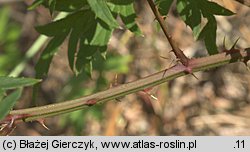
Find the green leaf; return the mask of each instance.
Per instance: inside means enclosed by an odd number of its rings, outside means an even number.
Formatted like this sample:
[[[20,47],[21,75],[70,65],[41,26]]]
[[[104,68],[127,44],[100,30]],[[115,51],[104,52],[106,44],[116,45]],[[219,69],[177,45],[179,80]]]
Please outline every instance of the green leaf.
[[[36,73],[36,78],[41,78],[46,75],[47,75],[49,68],[51,62],[53,57],[57,51],[57,48],[62,44],[64,40],[67,36],[69,32],[70,31],[66,31],[66,32],[60,35],[54,37],[48,44],[42,53],[35,67]]]
[[[42,54],[36,66],[36,73],[37,71],[36,77],[41,78],[47,74],[51,61],[58,48],[64,40],[69,33],[70,33],[68,45],[68,57],[69,65],[76,75],[77,74],[83,71],[88,72],[90,76],[90,74],[92,69],[92,65],[93,55],[98,51],[104,54],[106,50],[108,42],[112,33],[113,29],[110,29],[107,24],[105,24],[101,19],[95,18],[95,14],[90,10],[82,10],[67,16],[67,17],[52,23],[50,23],[44,26],[37,27],[37,31],[48,36],[55,36],[49,43]]]
[[[204,39],[205,45],[207,49],[209,54],[211,55],[213,54],[217,54],[218,52],[216,42],[216,35],[217,25],[214,17],[212,15],[208,20],[207,24],[205,26],[202,30],[200,34],[198,39]]]
[[[79,37],[80,37],[79,33],[77,29],[73,29],[73,30],[70,35],[68,43],[68,59],[69,65],[72,71],[75,71],[74,62],[75,64],[75,55],[77,51],[78,48],[77,47],[79,41]]]
[[[19,88],[18,89],[6,97],[1,101],[0,102],[0,120],[2,120],[9,112],[13,107],[17,101],[20,97],[22,92],[22,90],[23,89]]]
[[[197,39],[198,36],[200,31],[201,25],[201,12],[199,6],[197,2],[192,0],[186,1],[188,0],[178,0],[177,3],[177,10],[183,21],[192,29],[194,37]]]
[[[102,20],[93,18],[94,15],[92,11],[90,11],[86,14],[85,19],[86,23],[82,24],[85,26],[76,27],[75,27],[71,33],[70,39],[69,42],[69,47],[71,52],[67,52],[69,53],[69,60],[71,67],[73,67],[75,74],[79,74],[80,72],[84,71],[89,75],[91,75],[92,66],[92,62],[94,54],[98,51],[102,53],[106,51],[107,47],[107,43],[108,43],[111,36],[113,30],[108,28],[107,26]],[[79,40],[79,49],[80,50],[76,51],[76,45]],[[76,35],[80,38],[78,40],[72,36]],[[77,34],[78,31],[78,36]]]
[[[54,0],[48,0],[48,4],[50,12],[51,16],[52,15],[55,9],[56,3],[58,1]]]
[[[98,18],[102,20],[108,25],[112,28],[117,28],[119,26],[117,22],[114,18],[112,14],[109,9],[105,0],[87,0],[92,10]]]
[[[77,71],[75,68],[75,56],[77,52],[78,48],[77,49],[78,41],[79,43],[81,37],[82,37],[88,33],[90,34],[89,28],[97,26],[95,24],[94,14],[92,11],[86,10],[88,11],[84,11],[81,15],[79,15],[78,19],[75,20],[75,23],[72,29],[69,40],[68,45],[68,58],[69,64],[73,72],[77,73]],[[90,31],[93,32],[95,31]],[[83,19],[84,17],[84,21]]]
[[[117,2],[117,0],[110,0],[110,3],[109,1],[108,5],[111,11],[117,15],[121,15],[120,16],[123,22],[124,23],[126,28],[137,35],[142,35],[142,33],[139,28],[135,20],[136,20],[136,16],[132,0],[131,3],[123,4],[122,2],[120,3]]]
[[[161,14],[162,15],[167,15],[171,6],[173,2],[173,0],[156,0],[155,2],[159,9],[159,11]]]
[[[103,31],[104,33],[103,37],[101,37],[105,39],[93,38],[93,39],[94,40],[89,43],[85,43],[87,42],[82,39],[80,41],[80,47],[79,51],[77,55],[76,66],[76,73],[79,73],[83,71],[87,72],[88,75],[91,75],[92,65],[92,60],[94,59],[93,57],[97,51],[102,52],[106,51],[107,47],[106,43],[104,43],[106,37],[107,40],[111,34],[111,31],[106,31],[106,34],[105,32],[102,28],[101,30],[98,26],[99,30],[97,31]],[[99,43],[99,44],[103,43],[103,45],[93,45]],[[95,34],[98,35],[98,34],[99,33]]]
[[[86,0],[58,0],[56,1],[55,10],[58,11],[71,12],[76,11],[84,7],[87,7],[87,3],[88,4]]]
[[[33,85],[41,81],[41,80],[30,78],[21,78],[9,77],[5,77],[1,76],[0,79],[0,89],[12,89],[20,87],[23,87]]]
[[[203,39],[204,41],[209,54],[214,54],[218,53],[217,47],[216,44],[216,37],[217,23],[215,19],[215,15],[222,15],[226,16],[233,15],[234,13],[227,9],[217,4],[218,3],[211,2],[207,0],[198,0],[200,1],[194,0],[177,0],[177,10],[181,17],[184,22],[192,29],[194,37],[199,39]],[[208,20],[208,21],[204,28],[201,31],[201,26],[202,16]]]
[[[66,32],[72,28],[76,20],[80,18],[83,12],[81,11],[71,14],[64,18],[50,23],[45,25],[40,26],[36,26],[35,29],[41,34],[43,34],[47,36],[56,36],[61,35],[61,34]],[[84,20],[83,18],[82,20]]]
[[[219,15],[228,16],[236,14],[231,11],[221,6],[214,2],[212,2],[205,0],[201,0],[199,1],[201,8],[204,13],[205,11],[210,14]]]

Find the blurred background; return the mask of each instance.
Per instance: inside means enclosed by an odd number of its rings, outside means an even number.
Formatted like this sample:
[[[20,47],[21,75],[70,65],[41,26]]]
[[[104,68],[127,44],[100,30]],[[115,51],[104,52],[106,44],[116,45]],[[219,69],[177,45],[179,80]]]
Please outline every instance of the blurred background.
[[[153,88],[150,92],[156,99],[146,94],[140,92],[126,96],[118,101],[112,101],[75,112],[46,119],[47,130],[36,122],[20,123],[11,135],[250,135],[250,77],[249,72],[243,63],[236,63],[207,71],[195,73],[198,79],[188,75],[163,84]],[[76,98],[103,90],[108,89],[111,83],[124,83],[139,79],[176,64],[176,60],[170,50],[169,45],[145,0],[136,0],[137,21],[144,35],[139,37],[124,29],[119,29],[115,31],[109,43],[107,54],[107,60],[97,59],[94,63],[94,69],[92,79],[84,74],[75,77],[69,67],[67,59],[67,39],[53,59],[48,76],[43,81],[37,97],[38,105],[44,105]],[[23,61],[28,50],[40,35],[35,31],[34,26],[48,23],[52,20],[49,11],[43,7],[39,7],[31,12],[26,9],[34,1],[30,0],[0,0],[0,75],[7,75]],[[237,14],[231,17],[217,17],[218,26],[217,35],[217,43],[221,51],[223,47],[223,39],[226,38],[226,45],[229,49],[239,37],[238,48],[246,48],[250,46],[250,8],[229,0],[214,0]],[[173,6],[166,21],[168,30],[186,55],[190,57],[201,57],[207,55],[203,42],[195,42],[190,29],[178,17],[174,6]],[[25,61],[27,63],[19,76],[34,77],[35,73],[34,68],[42,49],[29,59]],[[16,104],[15,109],[27,108],[31,106],[32,88],[25,88],[21,100]]]

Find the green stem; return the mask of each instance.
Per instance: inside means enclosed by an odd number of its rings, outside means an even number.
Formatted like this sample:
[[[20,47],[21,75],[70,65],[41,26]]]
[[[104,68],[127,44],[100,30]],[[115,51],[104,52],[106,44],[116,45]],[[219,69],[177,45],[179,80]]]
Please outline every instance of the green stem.
[[[107,90],[103,91],[87,96],[77,99],[63,102],[54,104],[46,105],[44,106],[31,108],[18,110],[14,110],[9,113],[12,115],[19,115],[26,114],[26,117],[22,119],[25,121],[30,121],[62,114],[78,110],[88,106],[93,105],[97,103],[103,103],[107,101],[112,100],[133,93],[152,87],[184,75],[187,75],[191,68],[192,72],[201,71],[239,61],[245,61],[249,60],[250,56],[250,49],[246,49],[241,51],[239,49],[238,51],[226,52],[215,55],[210,56],[196,59],[191,59],[188,67],[184,66],[181,64],[176,65],[166,70],[161,71],[141,79],[131,82],[114,87]],[[189,68],[189,70],[186,69]]]

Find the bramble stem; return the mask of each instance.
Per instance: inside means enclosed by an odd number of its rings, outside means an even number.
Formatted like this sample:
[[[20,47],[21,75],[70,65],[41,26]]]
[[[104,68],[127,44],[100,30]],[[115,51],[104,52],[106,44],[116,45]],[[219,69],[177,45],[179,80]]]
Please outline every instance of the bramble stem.
[[[113,100],[117,98],[143,90],[147,88],[153,87],[160,84],[165,82],[187,74],[187,67],[181,64],[178,64],[166,70],[161,71],[135,81],[124,84],[87,96],[73,100],[66,101],[59,103],[47,105],[44,106],[31,108],[18,110],[14,110],[10,112],[10,115],[21,115],[26,114],[27,116],[21,120],[25,121],[30,121],[62,114],[74,111],[93,105],[97,103],[103,103],[107,101]],[[206,70],[224,65],[235,62],[240,61],[244,62],[249,60],[250,56],[250,49],[244,49],[246,50],[241,50],[229,52],[225,52],[218,54],[206,57],[195,59],[189,59],[189,68],[192,68],[193,73],[194,72]]]

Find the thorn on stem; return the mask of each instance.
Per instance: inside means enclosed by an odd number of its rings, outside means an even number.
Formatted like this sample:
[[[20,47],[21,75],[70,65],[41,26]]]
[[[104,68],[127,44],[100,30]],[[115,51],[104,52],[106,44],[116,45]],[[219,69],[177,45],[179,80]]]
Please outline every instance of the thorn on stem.
[[[118,76],[119,75],[115,74],[115,77],[112,83],[111,83],[109,88],[111,88],[119,85],[118,82]]]
[[[193,73],[190,74],[193,76],[198,80],[199,80],[197,76]]]
[[[185,71],[189,74],[190,74],[195,78],[198,80],[199,80],[197,76],[193,73],[192,68],[193,67],[185,66],[186,67]]]
[[[115,74],[114,82],[110,84],[110,85],[109,89],[110,88],[120,85],[118,83],[118,74]],[[114,99],[119,102],[121,102],[121,99],[124,97],[121,97]]]
[[[230,49],[230,50],[234,50],[236,45],[240,38],[240,36],[234,43]]]
[[[173,50],[170,50],[169,53],[174,52]]]
[[[158,98],[148,92],[150,91],[154,88],[152,87],[149,88],[147,88],[142,91],[144,93],[152,98],[157,101],[158,101]]]
[[[38,119],[37,122],[43,127],[48,130],[50,130],[45,124],[45,119]]]

